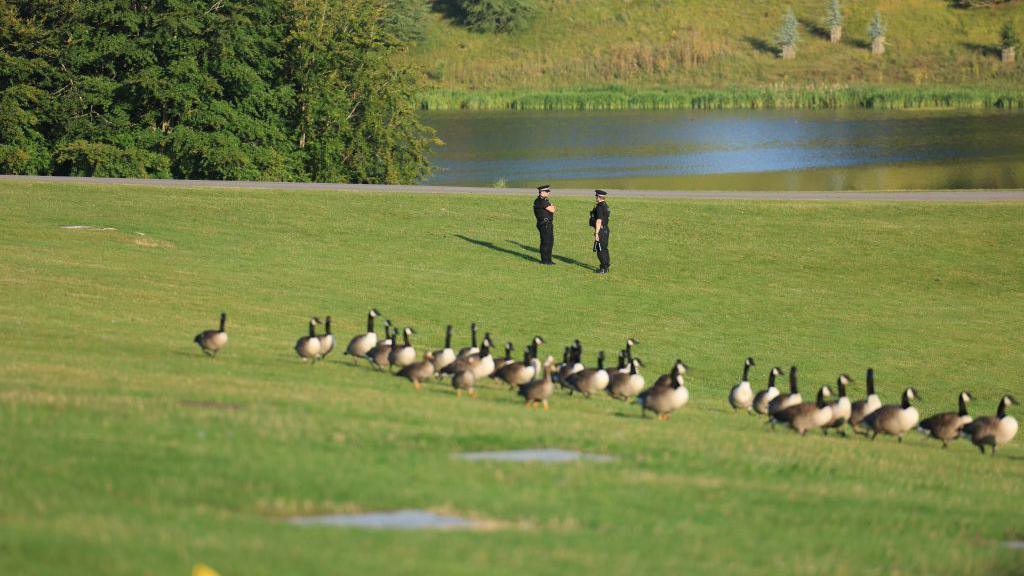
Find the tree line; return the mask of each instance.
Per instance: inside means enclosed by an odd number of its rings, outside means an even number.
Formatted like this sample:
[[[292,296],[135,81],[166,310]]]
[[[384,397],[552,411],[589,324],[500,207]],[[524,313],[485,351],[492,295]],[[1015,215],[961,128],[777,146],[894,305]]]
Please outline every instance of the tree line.
[[[405,0],[0,0],[0,173],[169,178],[396,183],[415,181],[428,173],[427,150],[434,136],[416,117],[416,76],[396,58],[414,31],[400,6]]]

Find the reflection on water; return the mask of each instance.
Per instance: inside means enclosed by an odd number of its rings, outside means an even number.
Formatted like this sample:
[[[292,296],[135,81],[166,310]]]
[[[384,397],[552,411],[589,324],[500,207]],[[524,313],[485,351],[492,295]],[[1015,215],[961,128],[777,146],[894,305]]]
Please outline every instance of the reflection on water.
[[[433,160],[439,170],[426,183],[489,186],[501,180],[508,186],[530,186],[539,182],[565,186],[664,189],[797,190],[971,188],[1024,188],[1024,113],[1000,111],[854,111],[733,111],[711,112],[677,111],[545,112],[424,112],[424,121],[435,128],[447,145],[434,149]]]

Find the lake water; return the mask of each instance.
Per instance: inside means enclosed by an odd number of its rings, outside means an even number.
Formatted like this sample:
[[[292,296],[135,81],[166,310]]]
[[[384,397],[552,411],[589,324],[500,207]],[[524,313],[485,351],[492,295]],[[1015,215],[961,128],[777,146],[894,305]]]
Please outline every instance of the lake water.
[[[994,111],[786,111],[445,112],[423,113],[424,122],[436,129],[445,146],[434,147],[432,159],[438,170],[424,183],[444,185],[527,187],[547,183],[557,186],[656,189],[741,190],[849,190],[1024,188],[1024,112]]]

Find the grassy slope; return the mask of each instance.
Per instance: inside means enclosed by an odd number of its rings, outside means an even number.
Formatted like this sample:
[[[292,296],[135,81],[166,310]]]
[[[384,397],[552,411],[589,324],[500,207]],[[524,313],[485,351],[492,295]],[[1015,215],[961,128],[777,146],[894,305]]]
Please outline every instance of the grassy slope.
[[[807,392],[847,370],[862,382],[864,366],[875,365],[883,398],[893,401],[904,384],[919,387],[924,413],[950,408],[961,387],[976,392],[975,413],[989,413],[1002,392],[1021,394],[1023,206],[701,202],[615,200],[614,274],[602,279],[571,263],[543,270],[521,258],[460,240],[458,234],[522,254],[534,240],[525,199],[265,191],[113,189],[3,183],[0,187],[0,327],[0,572],[12,574],[185,574],[194,561],[209,562],[225,574],[342,573],[444,574],[689,573],[975,574],[1020,573],[1024,557],[997,544],[1021,536],[1018,503],[1024,495],[1024,449],[1018,439],[997,458],[983,458],[962,442],[946,452],[916,436],[905,443],[767,433],[758,419],[726,413],[724,398],[746,354],[756,355],[758,387],[770,365],[800,364]],[[310,368],[289,350],[309,314],[334,313],[338,333],[355,333],[370,305],[418,328],[429,345],[439,345],[444,323],[480,321],[501,340],[544,334],[552,352],[579,336],[589,349],[616,350],[626,335],[639,337],[649,379],[679,355],[692,364],[692,405],[666,423],[639,420],[635,409],[609,400],[556,397],[549,413],[523,410],[509,393],[493,388],[461,402],[438,384],[419,392],[394,378],[335,360]],[[506,522],[504,529],[483,533],[390,533],[290,527],[273,519],[299,513],[415,507],[444,509]],[[456,462],[449,454],[463,450],[536,446],[576,448],[619,456],[612,464],[526,465]],[[561,207],[556,254],[588,263],[593,259],[582,223],[588,202],[555,198]],[[229,312],[231,344],[216,361],[202,358],[189,340],[224,308]],[[67,231],[65,224],[111,225],[117,232]],[[183,401],[226,403],[236,408],[186,406]]]
[[[410,60],[424,69],[429,95],[423,101],[442,108],[446,101],[467,100],[466,91],[499,91],[536,92],[616,86],[638,89],[715,89],[740,87],[821,86],[955,86],[976,89],[980,84],[996,92],[1018,88],[1024,80],[1024,66],[1003,66],[994,52],[1003,22],[1014,22],[1018,30],[1024,30],[1024,3],[1017,2],[991,9],[957,10],[946,0],[882,0],[870,3],[846,2],[845,41],[836,47],[814,31],[823,19],[825,1],[717,0],[537,0],[543,10],[529,30],[510,35],[472,34],[436,12],[428,19],[425,38],[410,52]],[[798,60],[781,62],[771,48],[782,14],[790,4],[803,24]],[[867,47],[867,24],[877,6],[888,22],[888,54],[883,58],[872,58]],[[497,95],[483,98],[500,107],[509,105]]]

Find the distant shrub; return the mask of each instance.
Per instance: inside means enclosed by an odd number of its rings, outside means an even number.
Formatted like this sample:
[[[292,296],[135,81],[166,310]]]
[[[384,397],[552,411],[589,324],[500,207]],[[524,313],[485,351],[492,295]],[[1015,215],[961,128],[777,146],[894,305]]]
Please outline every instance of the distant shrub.
[[[887,29],[884,21],[880,12],[876,11],[870,24],[868,32],[872,41],[885,37]]]
[[[841,5],[839,0],[830,0],[826,8],[826,13],[825,24],[829,29],[842,27],[843,25],[844,18]]]
[[[429,11],[429,0],[387,0],[386,4],[387,10],[382,20],[393,36],[403,43],[419,41],[423,38],[424,20]]]
[[[782,19],[779,31],[776,37],[776,42],[779,47],[794,47],[799,41],[799,24],[792,9],[788,9]]]
[[[1013,26],[1010,22],[1007,22],[1002,29],[1001,34],[1001,46],[1004,48],[1016,48],[1020,43],[1020,41]]]
[[[957,0],[957,5],[964,8],[986,7],[1009,2],[1013,0]]]
[[[536,5],[534,0],[456,0],[463,21],[467,28],[474,31],[488,33],[510,33],[525,28],[536,13]]]

